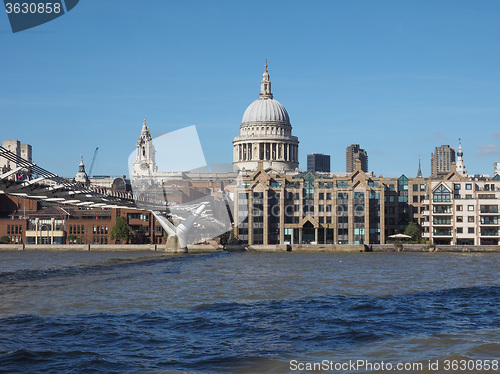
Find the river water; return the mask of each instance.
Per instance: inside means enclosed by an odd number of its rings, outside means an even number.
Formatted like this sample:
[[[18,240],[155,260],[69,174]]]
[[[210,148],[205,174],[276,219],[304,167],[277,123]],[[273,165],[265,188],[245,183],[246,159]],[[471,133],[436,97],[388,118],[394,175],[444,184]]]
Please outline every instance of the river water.
[[[0,253],[0,372],[41,373],[111,373],[270,373],[309,372],[316,363],[317,372],[366,373],[378,372],[425,373],[467,373],[500,372],[500,369],[486,371],[476,365],[500,359],[500,258],[499,254],[457,253],[261,253],[251,252],[172,255],[155,252],[47,252],[13,251]],[[364,360],[364,366],[341,366],[358,360]],[[383,363],[393,365],[391,371],[379,366]],[[456,365],[468,365],[466,371]],[[409,365],[396,368],[397,363]],[[416,363],[422,366],[407,366]]]

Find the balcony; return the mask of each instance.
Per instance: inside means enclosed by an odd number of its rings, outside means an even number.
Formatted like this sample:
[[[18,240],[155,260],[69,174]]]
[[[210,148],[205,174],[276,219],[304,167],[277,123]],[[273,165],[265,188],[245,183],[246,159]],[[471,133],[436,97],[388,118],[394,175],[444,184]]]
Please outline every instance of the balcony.
[[[481,229],[480,236],[483,237],[498,237],[499,235],[498,229],[496,227],[495,229],[491,228],[492,229]]]
[[[451,228],[449,229],[435,229],[433,232],[433,236],[436,237],[451,237],[452,235]]]

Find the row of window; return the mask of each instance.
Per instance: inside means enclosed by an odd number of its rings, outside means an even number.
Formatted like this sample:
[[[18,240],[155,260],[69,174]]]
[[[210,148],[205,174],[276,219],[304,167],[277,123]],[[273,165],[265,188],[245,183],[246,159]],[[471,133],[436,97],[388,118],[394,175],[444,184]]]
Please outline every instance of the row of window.
[[[22,234],[23,230],[23,226],[21,225],[7,225],[7,235],[14,234]]]
[[[93,234],[108,234],[108,225],[94,225],[93,228]]]
[[[85,230],[84,225],[69,225],[69,234],[84,234],[85,232]]]

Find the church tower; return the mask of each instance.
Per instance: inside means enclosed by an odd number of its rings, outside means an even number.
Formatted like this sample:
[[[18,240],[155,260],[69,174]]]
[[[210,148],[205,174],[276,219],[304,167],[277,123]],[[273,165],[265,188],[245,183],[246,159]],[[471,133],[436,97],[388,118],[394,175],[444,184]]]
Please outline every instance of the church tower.
[[[150,176],[157,172],[157,168],[155,160],[155,150],[150,132],[149,127],[146,126],[146,120],[145,120],[136,146],[137,150],[136,158],[134,162],[132,171],[134,176]]]
[[[459,146],[457,154],[456,169],[456,171],[460,174],[465,177],[467,176],[467,172],[463,159],[463,153],[461,145],[461,139],[459,139]]]
[[[83,160],[83,156],[81,153],[81,161],[79,165],[79,170],[74,178],[75,182],[83,184],[83,185],[88,186],[90,183],[90,181],[87,174],[86,175],[85,166]]]

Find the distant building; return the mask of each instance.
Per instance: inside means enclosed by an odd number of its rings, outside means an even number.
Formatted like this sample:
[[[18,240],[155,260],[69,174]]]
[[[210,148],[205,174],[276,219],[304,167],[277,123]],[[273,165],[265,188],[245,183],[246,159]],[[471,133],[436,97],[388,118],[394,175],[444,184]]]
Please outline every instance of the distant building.
[[[6,149],[30,162],[32,161],[32,149],[31,145],[27,144],[22,144],[17,140],[4,140],[2,146]],[[16,168],[18,165],[10,161],[3,157],[0,157],[0,168],[4,167],[9,167],[12,169]]]
[[[448,145],[444,145],[435,148],[435,152],[431,154],[431,175],[435,177],[438,176],[443,176],[447,174],[451,171],[451,163],[455,161],[455,150]]]
[[[330,155],[326,155],[317,153],[315,153],[307,155],[307,171],[324,172],[330,172]]]
[[[85,170],[85,166],[83,162],[83,155],[81,155],[81,161],[79,165],[79,170],[74,178],[75,182],[77,182],[87,186],[90,184],[90,181],[87,174]]]
[[[495,176],[496,175],[500,175],[500,161],[496,161],[495,163],[494,161],[494,171],[493,175]]]
[[[463,153],[461,145],[461,139],[459,139],[459,146],[457,154],[456,168],[457,172],[463,176],[467,176],[467,171],[464,162],[463,157]]]
[[[361,170],[368,173],[368,156],[365,150],[360,148],[359,144],[353,144],[346,148],[346,173],[353,173],[356,169],[356,160],[359,160],[361,163]]]

